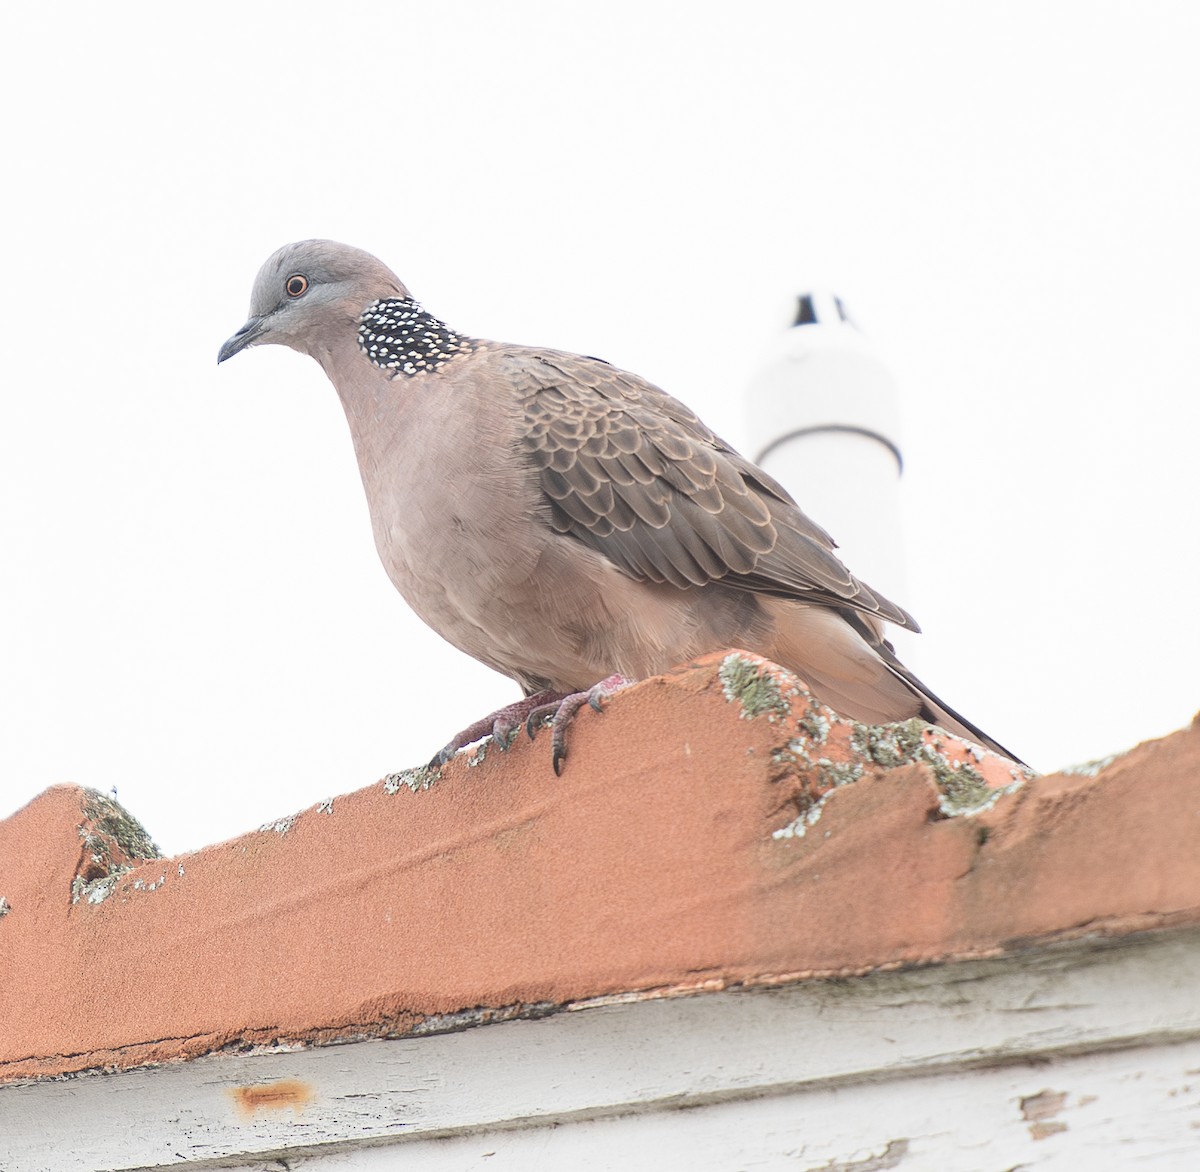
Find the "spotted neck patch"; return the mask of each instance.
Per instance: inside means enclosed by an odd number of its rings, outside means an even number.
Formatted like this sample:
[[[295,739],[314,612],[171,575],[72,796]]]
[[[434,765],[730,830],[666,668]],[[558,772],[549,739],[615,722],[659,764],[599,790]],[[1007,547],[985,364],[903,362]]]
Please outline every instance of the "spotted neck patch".
[[[411,299],[376,299],[363,311],[358,329],[358,343],[365,355],[377,366],[393,372],[392,378],[439,371],[454,355],[468,352],[474,348],[471,340],[455,333],[443,322],[426,312],[419,303]]]

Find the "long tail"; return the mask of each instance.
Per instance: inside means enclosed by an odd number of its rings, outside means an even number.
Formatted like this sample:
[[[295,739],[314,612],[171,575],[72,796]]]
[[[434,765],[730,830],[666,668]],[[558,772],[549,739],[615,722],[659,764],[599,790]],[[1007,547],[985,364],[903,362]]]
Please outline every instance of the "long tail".
[[[846,717],[868,723],[884,723],[918,717],[1023,765],[1021,759],[945,703],[899,660],[876,620],[849,609],[836,610],[774,599],[764,606],[776,620],[773,643],[766,654],[807,680],[825,703]]]
[[[880,645],[874,648],[889,670],[913,690],[921,700],[921,708],[918,715],[924,720],[957,735],[963,736],[1020,765],[1026,765],[1019,757],[943,701],[904,665],[896,657],[890,643],[880,639]]]

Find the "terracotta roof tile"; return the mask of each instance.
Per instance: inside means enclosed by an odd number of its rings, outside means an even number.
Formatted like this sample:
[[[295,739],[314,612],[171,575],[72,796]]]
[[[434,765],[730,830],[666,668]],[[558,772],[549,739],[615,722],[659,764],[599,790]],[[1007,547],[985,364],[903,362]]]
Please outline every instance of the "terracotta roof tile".
[[[637,990],[677,991],[783,981],[985,955],[1083,934],[1113,934],[1200,922],[1200,728],[1194,726],[1095,768],[1032,779],[1003,760],[918,723],[869,728],[841,720],[781,669],[741,652],[708,659],[621,692],[600,717],[586,712],[574,724],[564,776],[551,773],[547,738],[463,753],[440,772],[409,771],[193,854],[163,860],[132,817],[92,790],[52,787],[0,826],[0,985],[5,991],[0,1081],[175,1059],[232,1047],[402,1034],[517,1013],[544,1013],[569,1002]]]

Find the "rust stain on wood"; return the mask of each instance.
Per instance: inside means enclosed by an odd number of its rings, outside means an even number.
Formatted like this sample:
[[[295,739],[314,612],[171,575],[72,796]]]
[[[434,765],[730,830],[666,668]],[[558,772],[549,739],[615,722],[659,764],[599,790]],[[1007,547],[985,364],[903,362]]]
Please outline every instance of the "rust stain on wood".
[[[314,1092],[310,1084],[297,1079],[284,1079],[273,1082],[236,1087],[229,1092],[242,1115],[250,1116],[259,1111],[276,1111],[290,1108],[297,1112],[314,1099]]]

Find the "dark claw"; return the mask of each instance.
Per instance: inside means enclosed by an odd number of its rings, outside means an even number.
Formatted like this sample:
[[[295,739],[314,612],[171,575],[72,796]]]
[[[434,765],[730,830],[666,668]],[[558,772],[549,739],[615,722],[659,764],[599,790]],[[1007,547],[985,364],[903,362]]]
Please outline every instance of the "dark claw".
[[[553,710],[554,703],[547,704],[547,699],[554,701],[562,698],[559,694],[544,691],[506,706],[475,722],[452,739],[433,759],[432,765],[445,765],[458,750],[488,735],[504,750],[511,746],[515,734],[528,714],[547,709]]]
[[[497,719],[493,727],[492,738],[494,742],[502,752],[507,752],[513,742],[517,729],[510,721]]]
[[[509,748],[523,725],[530,739],[535,740],[539,730],[548,723],[552,730],[552,766],[556,776],[561,776],[563,764],[567,755],[566,736],[569,725],[585,702],[598,713],[604,712],[603,702],[616,691],[632,682],[620,676],[611,676],[586,691],[567,695],[544,691],[501,709],[463,731],[434,757],[430,764],[434,768],[446,764],[459,749],[489,733],[502,750]]]
[[[536,739],[536,734],[556,712],[561,701],[557,701],[548,704],[542,705],[530,712],[525,722],[526,732],[531,740]]]

